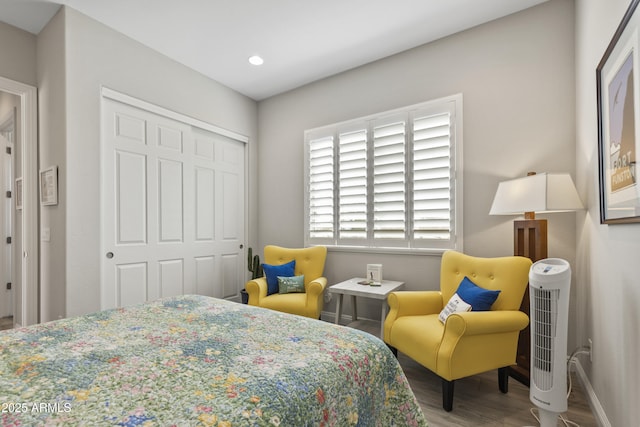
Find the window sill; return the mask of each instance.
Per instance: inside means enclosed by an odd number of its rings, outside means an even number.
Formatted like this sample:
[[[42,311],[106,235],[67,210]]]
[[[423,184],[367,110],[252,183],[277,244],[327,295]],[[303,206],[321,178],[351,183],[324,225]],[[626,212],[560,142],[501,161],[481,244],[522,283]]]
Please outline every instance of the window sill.
[[[448,249],[436,248],[405,248],[383,247],[372,248],[370,247],[346,246],[325,245],[329,252],[360,253],[373,253],[378,254],[401,255],[433,256],[440,256]]]

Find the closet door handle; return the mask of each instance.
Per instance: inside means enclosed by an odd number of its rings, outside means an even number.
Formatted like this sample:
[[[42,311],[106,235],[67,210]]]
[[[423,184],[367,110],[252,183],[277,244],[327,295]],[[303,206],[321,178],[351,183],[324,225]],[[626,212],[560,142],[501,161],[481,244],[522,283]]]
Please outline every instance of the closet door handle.
[[[108,252],[107,251],[106,256],[108,259],[112,259],[114,255],[113,252]]]

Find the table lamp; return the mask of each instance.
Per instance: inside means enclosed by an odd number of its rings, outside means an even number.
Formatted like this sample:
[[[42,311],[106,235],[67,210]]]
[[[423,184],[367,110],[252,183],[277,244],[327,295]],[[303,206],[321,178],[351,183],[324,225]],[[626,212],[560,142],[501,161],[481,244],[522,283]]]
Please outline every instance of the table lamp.
[[[535,219],[535,213],[563,212],[579,210],[583,207],[572,180],[569,174],[541,173],[529,172],[528,176],[499,183],[489,215],[524,215],[524,220],[514,220],[514,255],[518,255],[528,257],[534,262],[547,257],[547,219]]]
[[[541,173],[529,172],[526,177],[500,182],[497,189],[489,215],[524,215],[524,220],[514,220],[514,255],[528,257],[534,262],[547,258],[547,219],[535,219],[535,213],[563,212],[584,209],[570,175],[565,173]],[[518,364],[510,369],[510,375],[525,385],[529,386],[530,355],[529,326],[520,335],[516,360]],[[528,286],[519,310],[529,314]]]

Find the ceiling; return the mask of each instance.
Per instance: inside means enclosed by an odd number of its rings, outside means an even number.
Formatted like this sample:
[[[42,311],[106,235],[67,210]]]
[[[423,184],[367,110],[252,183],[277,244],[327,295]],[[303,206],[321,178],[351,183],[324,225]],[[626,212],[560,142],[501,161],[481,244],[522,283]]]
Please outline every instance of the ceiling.
[[[63,3],[167,56],[255,100],[260,100],[420,45],[541,3],[547,0],[179,0],[56,0],[0,0],[0,20],[37,35]],[[257,53],[264,58],[264,65],[258,67],[248,64],[248,57]]]

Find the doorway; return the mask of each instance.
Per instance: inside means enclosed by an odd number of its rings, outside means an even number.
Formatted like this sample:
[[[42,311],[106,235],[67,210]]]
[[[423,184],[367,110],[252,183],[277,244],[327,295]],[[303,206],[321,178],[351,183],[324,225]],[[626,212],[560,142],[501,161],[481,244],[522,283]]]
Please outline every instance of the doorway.
[[[0,91],[15,96],[18,101],[15,110],[12,134],[12,195],[20,199],[21,211],[15,208],[15,197],[12,202],[12,231],[10,252],[12,257],[11,284],[13,322],[15,326],[27,326],[38,322],[38,209],[37,196],[38,192],[37,143],[37,89],[32,86],[0,77]],[[8,283],[3,280],[0,284],[0,291],[5,291]],[[20,193],[16,191],[16,178],[19,178]],[[5,269],[3,261],[3,273]]]
[[[12,328],[13,324],[13,308],[14,304],[12,290],[13,275],[15,258],[12,241],[15,237],[14,232],[14,209],[21,206],[15,204],[16,193],[14,183],[14,162],[15,114],[16,106],[19,101],[19,97],[0,91],[0,197],[0,245],[0,330]]]

